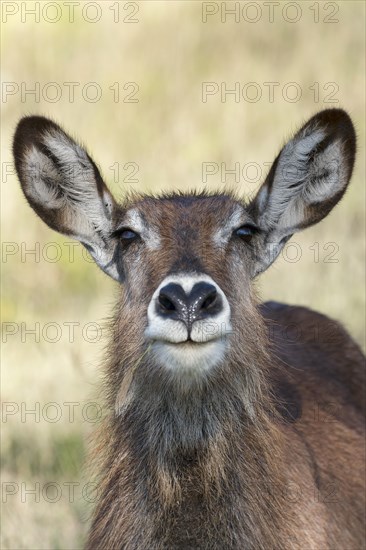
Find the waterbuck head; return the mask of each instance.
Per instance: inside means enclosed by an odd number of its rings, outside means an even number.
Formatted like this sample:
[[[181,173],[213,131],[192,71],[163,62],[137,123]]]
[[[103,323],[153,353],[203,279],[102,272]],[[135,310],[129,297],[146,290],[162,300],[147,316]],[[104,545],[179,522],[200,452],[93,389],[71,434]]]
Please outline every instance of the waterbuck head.
[[[156,384],[157,378],[162,383],[171,380],[190,384],[210,377],[224,368],[238,351],[250,360],[258,346],[258,315],[252,291],[252,280],[272,263],[292,234],[323,219],[342,197],[351,176],[355,154],[355,135],[351,120],[343,110],[334,109],[321,112],[309,120],[281,150],[257,195],[247,203],[235,196],[223,194],[177,194],[157,197],[135,196],[117,205],[89,154],[56,124],[45,118],[35,116],[23,118],[18,125],[14,140],[14,155],[17,172],[26,198],[35,211],[51,228],[80,241],[87,249],[101,268],[122,285],[121,303],[118,309],[114,340],[122,340],[123,346],[115,344],[121,355],[115,362],[149,366],[140,376],[141,384]],[[116,385],[122,385],[122,379],[116,374]]]

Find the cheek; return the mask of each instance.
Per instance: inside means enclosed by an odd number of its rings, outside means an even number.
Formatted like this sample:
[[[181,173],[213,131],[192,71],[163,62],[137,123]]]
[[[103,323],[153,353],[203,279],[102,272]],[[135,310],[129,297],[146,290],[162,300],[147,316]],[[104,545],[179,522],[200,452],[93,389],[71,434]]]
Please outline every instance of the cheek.
[[[220,286],[226,295],[235,298],[238,289],[247,286],[249,280],[248,271],[249,264],[245,254],[239,254],[234,250],[226,250],[225,253],[220,252],[216,255],[211,255],[207,264],[208,272],[212,277]]]
[[[126,257],[124,263],[125,283],[128,299],[131,303],[136,303],[144,305],[147,311],[147,305],[150,301],[153,291],[159,284],[161,276],[159,278],[159,262],[157,258],[149,256],[145,252],[141,251],[136,253],[132,256]]]
[[[217,274],[217,280],[227,297],[234,314],[243,314],[243,310],[249,307],[252,302],[252,281],[250,275],[250,259],[248,254],[242,253],[239,254],[234,251],[225,258],[225,264],[220,264],[216,266]]]
[[[146,301],[149,286],[148,281],[147,267],[143,263],[138,261],[138,258],[135,258],[131,261],[130,261],[124,266],[125,280],[124,284],[126,293],[126,297],[129,302],[133,304],[140,304]]]

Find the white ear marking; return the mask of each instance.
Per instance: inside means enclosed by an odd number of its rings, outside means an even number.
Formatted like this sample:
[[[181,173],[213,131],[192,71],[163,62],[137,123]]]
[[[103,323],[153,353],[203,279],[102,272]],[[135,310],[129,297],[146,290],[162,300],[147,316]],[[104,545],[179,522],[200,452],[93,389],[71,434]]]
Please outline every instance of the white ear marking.
[[[259,206],[265,209],[261,220],[270,225],[277,223],[290,201],[303,192],[302,185],[309,174],[308,161],[308,157],[312,150],[324,139],[325,135],[324,130],[318,130],[303,138],[295,138],[285,145],[280,155],[274,178],[272,185],[272,191],[270,195],[267,188],[264,187],[265,191],[259,198]]]
[[[88,155],[86,151],[53,122],[43,117],[25,117],[19,122],[14,139],[14,154],[16,167],[23,191],[31,206],[51,228],[78,240],[86,246],[98,264],[115,279],[119,279],[114,260],[115,242],[108,240],[111,230],[111,221],[114,205],[114,200],[101,179],[97,167]]]
[[[55,168],[51,160],[34,146],[33,146],[25,152],[25,162],[27,166],[24,175],[28,193],[36,203],[41,205],[45,203],[51,208],[61,208],[65,203],[65,199],[59,192],[56,186],[44,181],[45,177],[49,180],[53,180],[58,184],[60,181],[60,177]],[[35,186],[34,181],[37,182]]]
[[[342,196],[349,182],[355,157],[355,132],[350,118],[344,111],[337,109],[324,110],[312,117],[282,149],[271,169],[264,184],[250,206],[256,217],[256,222],[262,231],[256,242],[256,267],[252,269],[256,274],[262,271],[272,263],[276,256],[269,249],[270,244],[275,252],[279,252],[293,233],[316,223],[326,216]]]
[[[109,192],[105,189],[104,189],[102,193],[102,200],[108,215],[111,216],[113,211],[113,200]]]

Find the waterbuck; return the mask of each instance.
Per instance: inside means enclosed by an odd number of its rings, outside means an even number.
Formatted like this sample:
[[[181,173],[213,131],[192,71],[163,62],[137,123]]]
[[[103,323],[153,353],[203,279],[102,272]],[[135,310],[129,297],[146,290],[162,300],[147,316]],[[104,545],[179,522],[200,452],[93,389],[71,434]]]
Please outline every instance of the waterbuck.
[[[166,550],[183,549],[252,550],[317,549],[359,550],[364,547],[364,410],[365,364],[362,352],[339,323],[309,309],[272,302],[259,304],[252,281],[270,265],[293,234],[323,219],[344,195],[352,172],[355,155],[355,132],[350,118],[343,110],[329,109],[314,115],[280,151],[257,195],[246,202],[231,193],[176,193],[158,196],[132,195],[117,205],[89,154],[55,123],[38,115],[22,118],[14,137],[14,160],[24,194],[34,211],[52,228],[83,243],[98,265],[121,285],[119,302],[116,307],[103,383],[107,414],[98,441],[96,452],[100,465],[99,497],[86,545],[87,549]]]

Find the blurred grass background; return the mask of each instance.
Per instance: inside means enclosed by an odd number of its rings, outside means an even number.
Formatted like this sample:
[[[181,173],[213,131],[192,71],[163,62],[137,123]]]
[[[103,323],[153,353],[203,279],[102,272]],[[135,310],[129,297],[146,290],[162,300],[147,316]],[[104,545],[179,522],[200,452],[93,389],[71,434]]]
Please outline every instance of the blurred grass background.
[[[142,191],[202,189],[202,162],[226,163],[227,168],[255,163],[265,171],[264,163],[272,161],[283,141],[307,118],[322,108],[338,106],[348,109],[357,127],[359,156],[350,189],[339,207],[323,223],[293,238],[302,251],[297,263],[280,259],[263,277],[259,285],[263,298],[307,305],[342,321],[361,346],[365,349],[365,170],[364,159],[365,129],[364,2],[329,3],[339,8],[335,16],[319,2],[319,22],[314,22],[313,2],[301,2],[302,17],[295,23],[288,23],[282,15],[283,2],[276,10],[274,21],[269,23],[268,8],[258,2],[262,15],[256,24],[230,16],[222,23],[219,13],[202,23],[202,2],[145,2],[135,4],[120,2],[120,23],[113,23],[116,2],[100,2],[101,20],[93,24],[82,18],[83,1],[75,10],[75,22],[69,22],[67,8],[60,2],[62,17],[54,24],[28,15],[23,23],[19,12],[2,24],[2,81],[31,89],[39,82],[40,98],[16,92],[3,98],[2,156],[3,324],[2,372],[3,411],[15,413],[2,416],[2,479],[3,493],[1,548],[80,548],[86,531],[89,509],[82,489],[89,480],[81,474],[86,454],[87,441],[93,426],[84,406],[97,397],[103,339],[93,335],[89,323],[100,323],[109,315],[116,292],[114,283],[83,257],[79,246],[75,248],[75,260],[71,261],[67,240],[48,229],[27,206],[15,176],[4,172],[10,170],[12,133],[20,116],[35,113],[50,116],[85,143],[100,166],[107,182],[118,197],[132,188]],[[202,102],[202,82],[226,83],[228,89],[254,81],[263,93],[258,102],[234,101],[232,94],[222,103],[219,93]],[[227,177],[228,186],[239,188],[245,197],[259,187],[252,170],[238,183]],[[298,102],[285,101],[281,90],[292,81],[303,91]],[[81,89],[92,97],[93,89],[84,87],[94,81],[103,92],[99,101],[92,102],[82,97]],[[137,103],[122,101],[133,88],[122,89],[128,81],[138,84]],[[133,163],[139,165],[134,184],[121,181],[132,170],[124,164]],[[207,179],[207,188],[224,189],[219,173]],[[53,81],[62,89],[61,99],[51,103],[53,90],[44,86]],[[66,82],[78,82],[73,103],[69,100]],[[273,102],[269,101],[267,82],[278,82]],[[59,244],[60,260],[52,262],[56,249],[48,248],[50,242]],[[46,483],[58,483],[62,493],[48,492]],[[109,87],[119,83],[121,96],[118,102]],[[75,498],[70,499],[66,483],[75,482]],[[38,324],[41,337],[23,333]],[[72,343],[66,323],[77,323]],[[112,167],[120,163],[120,181],[116,183]],[[24,416],[25,410],[39,406],[39,414]],[[39,246],[40,258],[23,252]],[[73,421],[69,418],[70,402],[76,402]],[[313,83],[319,83],[319,99],[315,100]],[[327,103],[333,90],[338,103]],[[136,23],[122,22],[129,13]],[[296,248],[288,250],[289,259],[295,257]],[[36,488],[39,498],[25,491]],[[56,18],[51,8],[45,19]],[[326,17],[339,20],[335,23],[323,22]],[[87,16],[94,19],[95,13],[91,8]],[[318,246],[319,261],[313,261]],[[55,423],[49,419],[62,414]]]

